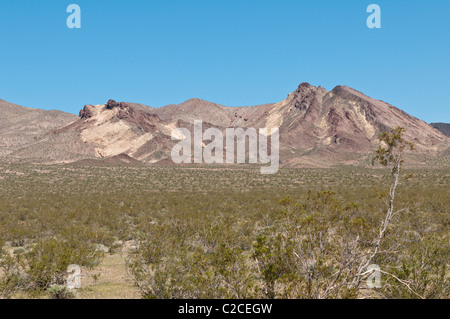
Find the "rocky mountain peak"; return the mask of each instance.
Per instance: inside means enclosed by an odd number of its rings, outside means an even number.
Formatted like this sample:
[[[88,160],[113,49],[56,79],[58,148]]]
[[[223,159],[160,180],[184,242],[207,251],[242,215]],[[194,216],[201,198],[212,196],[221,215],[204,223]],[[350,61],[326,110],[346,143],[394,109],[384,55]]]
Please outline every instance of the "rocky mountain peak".
[[[295,91],[291,93],[288,99],[290,105],[293,105],[296,109],[301,110],[306,110],[313,106],[317,106],[318,102],[321,96],[327,91],[321,87],[316,87],[306,82],[302,82],[299,86]]]
[[[83,109],[81,109],[79,113],[79,117],[82,119],[88,119],[93,117],[94,115],[94,109],[93,111],[94,106],[92,105],[85,105]]]
[[[117,102],[114,100],[110,99],[106,104],[106,109],[112,110],[113,109],[117,108],[124,109],[129,107],[128,103],[122,102]]]

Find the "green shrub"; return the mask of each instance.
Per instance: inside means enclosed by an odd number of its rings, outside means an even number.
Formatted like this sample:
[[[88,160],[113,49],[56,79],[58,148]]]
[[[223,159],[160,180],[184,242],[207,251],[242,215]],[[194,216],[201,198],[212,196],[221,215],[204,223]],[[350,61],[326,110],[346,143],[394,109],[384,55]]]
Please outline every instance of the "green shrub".
[[[92,268],[100,263],[103,253],[97,250],[89,244],[82,242],[70,242],[54,238],[48,238],[37,243],[35,247],[26,255],[27,273],[29,281],[33,284],[34,288],[39,289],[47,288],[53,285],[61,285],[65,283],[67,278],[67,269],[70,264],[75,264]]]
[[[22,247],[14,249],[13,254],[15,255],[22,254],[26,253],[26,250]]]
[[[47,294],[49,295],[51,299],[74,299],[76,294],[65,286],[57,285],[51,287],[46,290]]]
[[[25,265],[20,255],[14,257],[7,254],[3,254],[0,259],[0,298],[10,298],[16,293],[27,289],[27,279],[25,273]]]

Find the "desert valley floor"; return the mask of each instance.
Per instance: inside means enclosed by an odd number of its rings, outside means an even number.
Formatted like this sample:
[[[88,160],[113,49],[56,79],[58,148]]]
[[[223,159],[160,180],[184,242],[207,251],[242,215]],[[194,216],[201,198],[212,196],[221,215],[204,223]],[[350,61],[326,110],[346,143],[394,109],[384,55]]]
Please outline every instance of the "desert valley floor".
[[[339,167],[323,169],[282,168],[277,174],[264,176],[254,167],[231,168],[221,167],[125,167],[58,165],[5,165],[0,166],[0,241],[4,253],[27,262],[23,270],[28,278],[34,278],[35,288],[12,293],[8,297],[48,298],[46,289],[55,283],[54,275],[64,271],[68,263],[82,264],[82,288],[76,291],[76,298],[129,298],[152,297],[164,298],[201,297],[269,297],[257,288],[262,285],[257,270],[265,265],[254,263],[268,257],[256,256],[263,238],[276,238],[282,220],[298,215],[297,225],[307,232],[311,224],[315,233],[333,229],[347,217],[349,233],[378,228],[385,206],[386,195],[390,184],[389,170],[382,168]],[[396,255],[377,261],[394,268],[411,266],[432,251],[434,262],[427,271],[438,277],[440,266],[448,265],[450,214],[450,171],[444,167],[433,169],[405,169],[398,191],[396,206],[400,211],[395,220],[395,227],[385,245],[396,251]],[[156,285],[180,274],[180,286],[167,288],[152,295],[138,287],[142,280],[138,273],[144,259],[153,266],[154,282],[146,285]],[[435,293],[448,296],[448,270],[444,272],[446,287],[415,287],[423,293]],[[408,291],[392,290],[379,293],[387,295],[408,297]],[[0,279],[6,295],[5,274],[6,264],[1,264]],[[280,287],[279,296],[294,298]],[[408,276],[407,270],[397,269],[397,276]],[[424,274],[417,274],[417,285],[422,282]],[[269,246],[275,252],[282,247]],[[158,277],[158,271],[168,277]],[[10,266],[19,271],[20,266]]]

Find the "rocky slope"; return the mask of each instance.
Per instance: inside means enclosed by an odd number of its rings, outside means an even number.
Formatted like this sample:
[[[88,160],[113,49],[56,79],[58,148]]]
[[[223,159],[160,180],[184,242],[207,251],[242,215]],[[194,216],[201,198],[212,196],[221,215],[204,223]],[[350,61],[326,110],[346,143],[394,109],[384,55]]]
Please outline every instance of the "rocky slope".
[[[17,153],[19,153],[17,157],[21,157],[20,152],[25,149],[30,148],[37,144],[44,139],[46,134],[53,129],[58,128],[68,123],[77,119],[75,115],[59,111],[48,111],[28,108],[4,101],[0,99],[0,156],[4,156],[9,155],[10,158],[15,158]],[[33,156],[33,151],[26,154],[25,156]]]
[[[448,137],[450,137],[450,124],[446,123],[431,123],[430,125],[434,127],[436,129],[440,131]]]

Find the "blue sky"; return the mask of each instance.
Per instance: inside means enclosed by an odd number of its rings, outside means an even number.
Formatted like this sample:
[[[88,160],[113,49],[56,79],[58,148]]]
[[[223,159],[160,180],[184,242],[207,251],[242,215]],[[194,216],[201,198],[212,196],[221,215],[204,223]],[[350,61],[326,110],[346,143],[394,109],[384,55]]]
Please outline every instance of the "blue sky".
[[[0,5],[0,98],[29,107],[61,110],[76,113],[86,104],[104,104],[110,97],[119,101],[138,102],[155,107],[180,103],[194,96],[228,106],[263,104],[282,100],[302,82],[321,85],[330,91],[335,85],[348,85],[372,97],[386,101],[427,122],[450,122],[450,1],[382,0],[311,1],[292,0],[144,0],[1,0]],[[82,9],[82,29],[70,29],[66,27],[67,5],[77,3]],[[380,5],[382,12],[382,29],[368,29],[366,7],[372,3]]]

